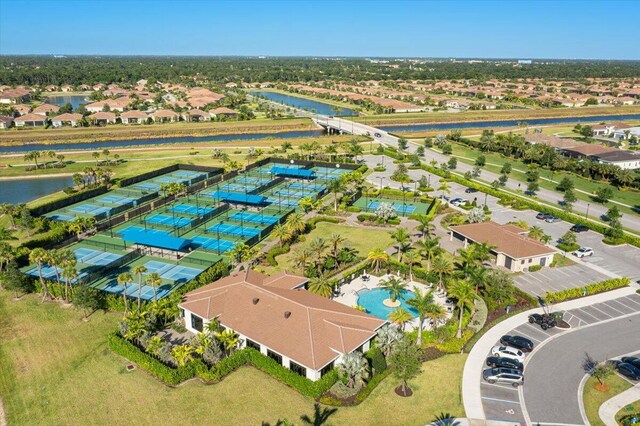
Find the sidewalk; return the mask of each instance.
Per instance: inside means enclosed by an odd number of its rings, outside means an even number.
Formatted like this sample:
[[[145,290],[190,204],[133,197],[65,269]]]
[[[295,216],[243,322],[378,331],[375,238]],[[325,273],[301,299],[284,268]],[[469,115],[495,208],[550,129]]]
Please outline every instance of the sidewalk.
[[[627,405],[636,401],[640,400],[640,384],[638,384],[624,392],[621,393],[606,401],[600,406],[599,413],[600,419],[608,426],[617,426],[618,424],[615,419],[615,414]]]
[[[471,350],[464,367],[462,386],[462,395],[466,416],[475,419],[486,419],[481,397],[481,379],[485,358],[497,341],[514,328],[526,322],[528,317],[532,313],[541,313],[543,308],[539,307],[518,314],[499,323],[484,334]],[[632,286],[600,294],[564,302],[554,305],[555,311],[575,309],[596,303],[608,301],[635,293],[637,286]]]

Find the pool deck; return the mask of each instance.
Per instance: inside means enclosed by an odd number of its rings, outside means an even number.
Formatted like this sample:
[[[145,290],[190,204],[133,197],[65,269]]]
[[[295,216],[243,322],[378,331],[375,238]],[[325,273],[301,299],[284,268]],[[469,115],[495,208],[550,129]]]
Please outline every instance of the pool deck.
[[[333,300],[348,306],[355,307],[358,303],[358,293],[364,290],[369,290],[381,287],[379,283],[393,275],[387,274],[380,277],[369,274],[369,281],[364,281],[361,275],[350,282],[340,287],[340,296],[336,296]],[[446,301],[447,297],[446,292],[436,289],[433,293],[434,301],[444,307],[447,317],[441,322],[443,323],[453,316],[453,305]],[[414,292],[416,288],[424,292],[433,288],[415,281],[409,281],[407,289]],[[405,331],[410,331],[418,328],[418,318],[415,318],[405,325]],[[426,323],[423,330],[429,330],[433,328],[434,324]]]

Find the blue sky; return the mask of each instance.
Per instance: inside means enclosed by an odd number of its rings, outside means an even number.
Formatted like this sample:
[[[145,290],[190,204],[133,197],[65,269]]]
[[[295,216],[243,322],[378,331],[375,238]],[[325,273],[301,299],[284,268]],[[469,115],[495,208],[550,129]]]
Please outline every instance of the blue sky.
[[[637,19],[640,14],[640,1],[513,1],[497,2],[465,1],[454,2],[402,1],[193,1],[132,1],[122,0],[100,1],[61,1],[52,0],[30,1],[0,0],[0,54],[244,55],[301,56],[374,56],[552,58],[640,59],[640,35]]]

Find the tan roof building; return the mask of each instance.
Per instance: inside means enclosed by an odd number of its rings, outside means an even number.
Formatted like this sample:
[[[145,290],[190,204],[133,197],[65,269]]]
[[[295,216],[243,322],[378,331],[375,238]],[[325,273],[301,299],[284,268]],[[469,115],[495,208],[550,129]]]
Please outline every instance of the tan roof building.
[[[83,118],[83,114],[71,113],[64,113],[50,119],[54,127],[61,127],[67,123],[72,126],[76,126],[78,121]]]
[[[177,121],[179,115],[175,111],[167,109],[161,109],[151,113],[150,116],[155,122],[168,122]]]
[[[575,157],[587,157],[601,154],[611,152],[617,151],[617,148],[609,147],[602,145],[593,143],[595,144],[584,144],[584,145],[567,148],[562,149],[567,155]]]
[[[38,106],[32,111],[35,114],[46,116],[51,113],[55,113],[59,111],[60,107],[59,107],[55,105],[47,104],[45,103]]]
[[[548,266],[552,261],[555,250],[525,235],[525,231],[514,225],[501,225],[491,221],[479,223],[468,224],[451,227],[451,238],[457,238],[464,241],[465,245],[470,241],[476,243],[486,243],[493,247],[492,251],[496,256],[496,264],[515,272],[521,271],[535,265]]]
[[[149,116],[145,112],[137,110],[132,110],[124,112],[120,115],[123,124],[127,124],[140,123],[145,122]]]
[[[224,278],[186,294],[179,308],[183,310],[186,328],[193,332],[201,331],[206,323],[215,318],[226,328],[231,329],[240,335],[242,346],[252,347],[280,362],[284,366],[312,380],[317,380],[325,373],[330,370],[341,355],[358,350],[368,350],[370,341],[385,321],[305,290],[308,278],[282,272],[272,276],[267,276],[252,270],[247,270]]]
[[[101,112],[103,111],[92,114],[88,118],[95,124],[114,124],[116,121],[116,116],[114,113],[110,112]]]
[[[564,138],[560,138],[556,136],[548,134],[540,133],[530,133],[524,135],[524,138],[527,143],[534,144],[543,144],[557,149],[561,149],[575,147],[583,145],[586,145],[586,143],[573,140],[573,139]]]
[[[46,122],[47,117],[43,115],[31,113],[30,113],[17,117],[14,121],[15,127],[35,127],[44,126]]]

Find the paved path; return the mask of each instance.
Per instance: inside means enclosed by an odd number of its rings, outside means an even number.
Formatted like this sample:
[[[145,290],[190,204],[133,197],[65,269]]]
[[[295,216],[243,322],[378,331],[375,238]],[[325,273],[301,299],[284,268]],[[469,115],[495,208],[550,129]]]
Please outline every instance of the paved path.
[[[599,413],[600,419],[608,426],[617,426],[617,423],[615,419],[615,415],[626,406],[636,401],[640,401],[640,384],[638,384],[624,392],[621,393],[606,401],[600,406]]]
[[[462,389],[463,404],[468,418],[477,419],[486,419],[481,396],[481,377],[486,356],[494,345],[501,337],[520,325],[527,322],[528,315],[535,312],[540,313],[542,308],[535,308],[516,315],[501,322],[486,332],[473,347],[466,361],[463,374]],[[607,301],[634,294],[637,287],[633,286],[601,294],[561,303],[554,306],[554,311],[575,309],[585,307],[595,303]]]

